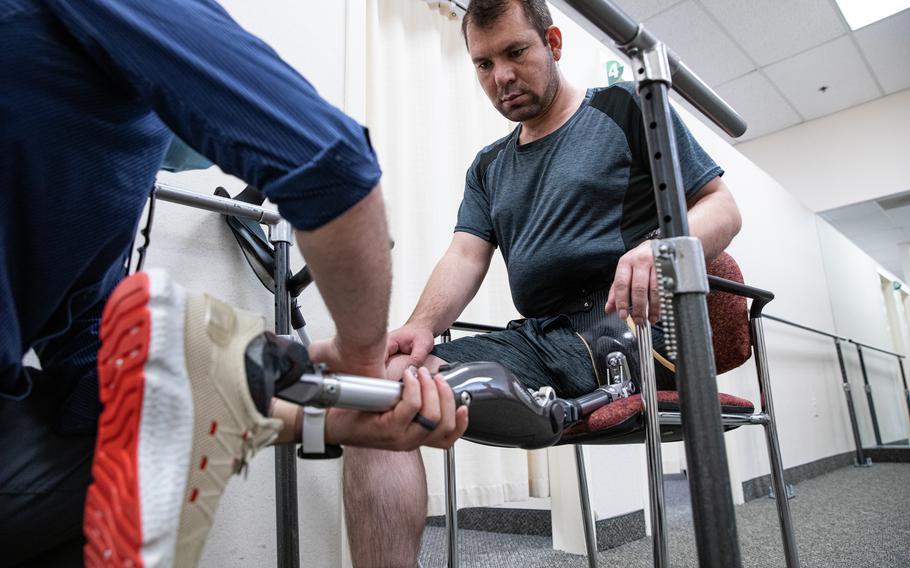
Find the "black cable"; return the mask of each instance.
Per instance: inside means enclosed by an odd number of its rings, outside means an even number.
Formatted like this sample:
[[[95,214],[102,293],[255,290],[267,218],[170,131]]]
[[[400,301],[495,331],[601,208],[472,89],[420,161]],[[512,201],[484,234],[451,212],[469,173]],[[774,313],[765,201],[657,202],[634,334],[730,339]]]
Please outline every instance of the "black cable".
[[[154,215],[156,199],[156,189],[154,184],[149,195],[149,207],[145,226],[141,231],[144,241],[137,251],[138,255],[138,259],[136,268],[136,272],[143,270],[147,250],[150,244],[150,236]]]

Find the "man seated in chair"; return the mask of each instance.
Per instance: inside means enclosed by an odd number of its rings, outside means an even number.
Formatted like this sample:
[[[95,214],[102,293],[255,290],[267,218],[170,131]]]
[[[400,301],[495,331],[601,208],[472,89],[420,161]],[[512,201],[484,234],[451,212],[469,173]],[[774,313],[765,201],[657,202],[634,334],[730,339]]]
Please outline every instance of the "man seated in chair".
[[[389,376],[399,376],[406,365],[425,366],[433,370],[445,362],[487,360],[501,362],[529,387],[552,386],[561,397],[576,397],[596,389],[602,376],[603,353],[596,342],[607,313],[616,312],[621,319],[657,322],[658,296],[650,243],[658,224],[642,116],[633,84],[585,90],[569,83],[559,69],[563,39],[543,0],[472,0],[463,19],[463,34],[480,83],[496,110],[518,125],[509,135],[481,150],[467,171],[465,188],[451,245],[435,267],[412,315],[404,326],[388,335]],[[354,565],[414,566],[426,513],[425,476],[420,454],[351,449],[346,457],[344,494]],[[722,252],[739,230],[741,219],[733,197],[721,179],[722,169],[703,151],[674,112],[673,120],[692,236],[700,238],[708,261]],[[454,322],[481,285],[497,246],[505,259],[514,305],[526,319],[510,323],[507,330],[435,345],[433,340]]]

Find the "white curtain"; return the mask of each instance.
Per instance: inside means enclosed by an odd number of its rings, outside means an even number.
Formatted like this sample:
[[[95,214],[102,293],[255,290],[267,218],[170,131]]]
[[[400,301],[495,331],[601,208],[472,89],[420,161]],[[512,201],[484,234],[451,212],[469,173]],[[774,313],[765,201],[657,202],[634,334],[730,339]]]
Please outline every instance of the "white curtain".
[[[478,84],[460,32],[460,21],[450,18],[433,3],[417,0],[367,0],[367,123],[384,171],[383,186],[395,247],[393,251],[394,273],[391,319],[393,329],[406,321],[433,268],[449,244],[463,190],[464,174],[479,149],[507,134],[513,126],[494,110]],[[459,507],[494,505],[549,495],[546,453],[498,449],[460,442],[456,446]],[[518,316],[512,304],[502,259],[497,253],[483,287],[461,318],[466,321],[502,325]],[[443,451],[428,449],[423,454],[427,468],[430,516],[444,513]]]

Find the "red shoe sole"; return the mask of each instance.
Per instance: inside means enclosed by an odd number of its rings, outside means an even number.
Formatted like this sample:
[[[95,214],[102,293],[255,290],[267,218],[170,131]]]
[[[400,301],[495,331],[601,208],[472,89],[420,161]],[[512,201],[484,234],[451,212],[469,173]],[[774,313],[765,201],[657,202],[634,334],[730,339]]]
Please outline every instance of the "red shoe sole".
[[[150,296],[149,277],[142,272],[128,277],[114,290],[104,309],[100,331],[101,347],[98,354],[98,371],[101,401],[104,407],[100,418],[92,468],[93,480],[87,492],[83,526],[87,543],[84,548],[85,566],[91,568],[105,566],[128,566],[139,568],[143,566],[141,553],[142,535],[138,467],[138,441],[145,382],[144,365],[148,357],[151,333],[151,313],[148,307]]]

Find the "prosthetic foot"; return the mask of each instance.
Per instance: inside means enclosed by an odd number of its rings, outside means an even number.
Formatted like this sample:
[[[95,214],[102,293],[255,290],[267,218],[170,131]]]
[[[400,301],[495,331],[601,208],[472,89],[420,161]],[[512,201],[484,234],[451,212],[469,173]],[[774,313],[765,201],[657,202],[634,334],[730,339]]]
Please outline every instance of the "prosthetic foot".
[[[487,445],[533,449],[552,446],[561,438],[563,430],[577,423],[599,408],[621,398],[625,398],[636,392],[625,356],[618,352],[613,358],[614,371],[611,382],[582,397],[571,399],[558,398],[553,387],[543,387],[535,391],[527,388],[509,370],[495,362],[475,362],[442,367],[440,371],[454,391],[457,403],[470,405],[469,423],[464,439]]]

